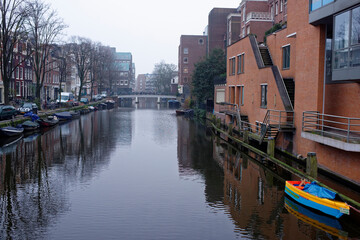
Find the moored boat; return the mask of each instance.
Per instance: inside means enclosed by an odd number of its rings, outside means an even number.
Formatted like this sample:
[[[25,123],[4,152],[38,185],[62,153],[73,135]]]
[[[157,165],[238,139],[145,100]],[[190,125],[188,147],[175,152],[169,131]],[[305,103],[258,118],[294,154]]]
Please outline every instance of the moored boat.
[[[33,131],[39,128],[39,124],[36,122],[30,121],[26,121],[21,124],[22,128],[24,128],[24,131]]]
[[[331,216],[337,218],[339,218],[345,214],[350,215],[350,206],[346,203],[342,201],[335,200],[337,194],[327,189],[320,186],[315,182],[290,181],[286,181],[285,193],[294,200],[299,203],[303,205],[311,208]]]
[[[37,120],[38,122],[41,127],[50,127],[54,126],[59,123],[59,120],[57,118],[53,117],[49,117],[46,119],[39,119]]]
[[[80,118],[80,111],[70,111],[69,113],[71,114],[73,120],[74,119]]]
[[[60,113],[55,113],[54,116],[56,116],[59,120],[60,121],[67,121],[72,119],[72,114],[71,116],[70,112],[58,112]]]
[[[184,115],[187,110],[188,109],[176,109],[176,114],[177,116]]]
[[[4,136],[10,137],[17,136],[22,134],[24,130],[24,128],[20,127],[2,127],[4,128],[0,128],[0,133]]]

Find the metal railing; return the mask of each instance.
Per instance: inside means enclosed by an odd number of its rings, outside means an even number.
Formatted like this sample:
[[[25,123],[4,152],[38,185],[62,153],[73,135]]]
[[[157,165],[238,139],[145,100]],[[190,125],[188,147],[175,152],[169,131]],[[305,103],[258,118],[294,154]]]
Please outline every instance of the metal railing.
[[[303,113],[302,128],[302,132],[308,132],[326,137],[328,137],[347,142],[348,143],[352,142],[356,142],[360,143],[360,118],[353,118],[333,115],[325,114],[321,114],[316,111],[306,111]]]
[[[273,18],[271,14],[272,13],[266,12],[251,12],[247,14],[246,21],[255,20],[273,20]]]
[[[276,126],[280,129],[285,127],[292,128],[294,127],[294,112],[290,111],[276,110],[268,110],[266,115],[264,119],[264,123],[274,126]]]

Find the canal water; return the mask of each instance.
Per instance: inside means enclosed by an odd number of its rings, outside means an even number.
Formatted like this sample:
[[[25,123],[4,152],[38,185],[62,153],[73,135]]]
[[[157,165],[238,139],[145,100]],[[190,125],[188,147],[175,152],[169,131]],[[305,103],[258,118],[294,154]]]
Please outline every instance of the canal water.
[[[287,199],[284,193],[284,180],[292,176],[273,166],[266,165],[254,154],[238,151],[214,136],[203,125],[182,117],[176,117],[174,110],[156,109],[117,109],[94,112],[72,121],[42,132],[3,142],[0,151],[0,239],[188,239],[333,239],[360,238],[358,226],[346,220],[339,221],[308,210]]]

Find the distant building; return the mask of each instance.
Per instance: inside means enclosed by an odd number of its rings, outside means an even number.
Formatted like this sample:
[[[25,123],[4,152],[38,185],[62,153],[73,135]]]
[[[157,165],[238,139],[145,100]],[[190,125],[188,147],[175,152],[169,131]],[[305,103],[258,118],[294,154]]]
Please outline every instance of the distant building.
[[[139,74],[136,80],[135,89],[134,91],[137,92],[145,92],[146,80],[146,74]]]
[[[133,73],[132,66],[133,68],[132,58],[132,54],[129,52],[116,52],[116,48],[113,48],[115,61],[115,70],[114,77],[115,75],[115,80],[113,83],[113,92],[116,94],[126,94],[131,92],[131,82],[133,79]]]
[[[208,54],[213,50],[219,48],[219,49],[223,49],[225,51],[226,46],[226,42],[227,36],[226,38],[227,30],[227,19],[229,15],[229,14],[233,14],[237,13],[237,9],[235,8],[213,8],[210,12],[208,16],[208,24],[207,29],[208,39],[207,54]]]
[[[178,59],[178,70],[179,68],[178,76],[178,80],[179,84],[183,90],[184,98],[190,97],[191,87],[191,82],[192,74],[195,68],[195,64],[201,60],[205,58],[206,54],[207,41],[207,37],[203,35],[182,35],[180,38],[179,52]]]
[[[172,94],[177,94],[178,92],[178,76],[176,76],[172,78],[171,81],[171,90],[170,90]]]
[[[132,78],[130,82],[130,87],[133,92],[135,89],[135,84],[136,80],[135,75],[136,77],[136,72],[135,63],[132,63]]]

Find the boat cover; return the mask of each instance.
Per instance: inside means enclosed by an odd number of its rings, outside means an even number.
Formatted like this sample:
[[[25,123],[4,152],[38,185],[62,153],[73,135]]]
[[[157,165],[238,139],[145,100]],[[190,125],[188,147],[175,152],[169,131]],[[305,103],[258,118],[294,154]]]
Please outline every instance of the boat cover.
[[[29,112],[25,114],[24,113],[24,117],[30,117],[33,122],[37,121],[39,118],[39,116],[38,115],[33,113],[34,112],[29,111],[31,112]]]
[[[336,195],[336,193],[332,191],[318,185],[317,182],[314,181],[314,182],[307,184],[304,186],[303,191],[321,198],[332,199],[332,200],[335,199]]]

